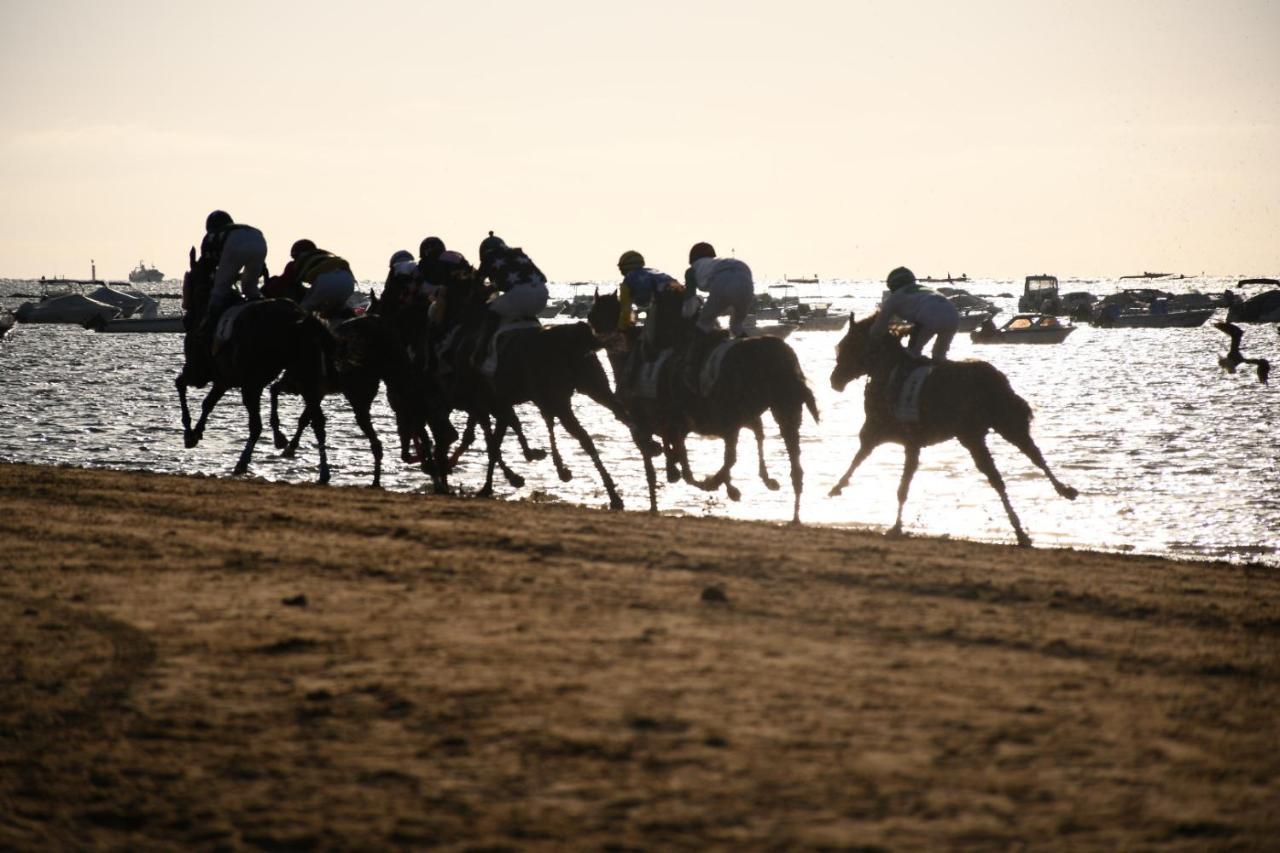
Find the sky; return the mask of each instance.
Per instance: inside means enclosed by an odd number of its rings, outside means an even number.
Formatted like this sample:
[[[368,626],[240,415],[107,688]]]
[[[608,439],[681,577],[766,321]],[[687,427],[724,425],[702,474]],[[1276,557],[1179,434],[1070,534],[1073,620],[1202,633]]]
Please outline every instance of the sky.
[[[215,207],[265,231],[271,269],[283,267],[291,242],[305,236],[349,260],[359,279],[381,280],[391,254],[435,234],[472,259],[489,229],[526,251],[553,281],[611,280],[622,251],[640,250],[651,265],[679,275],[691,244],[703,240],[748,262],[759,277],[879,278],[900,264],[926,275],[1102,277],[1144,272],[1275,277],[1280,268],[1280,2],[1219,0],[868,0],[765,2],[750,0],[467,2],[239,2],[0,0],[0,277],[88,276],[91,258],[103,278],[121,278],[141,260],[177,277]]]

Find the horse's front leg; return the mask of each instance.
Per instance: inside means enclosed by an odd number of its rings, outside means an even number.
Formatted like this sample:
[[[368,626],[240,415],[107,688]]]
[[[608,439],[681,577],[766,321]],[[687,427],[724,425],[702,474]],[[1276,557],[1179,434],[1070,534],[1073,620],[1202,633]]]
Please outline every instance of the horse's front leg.
[[[908,495],[911,482],[918,467],[920,452],[919,446],[907,443],[904,447],[904,466],[897,494],[898,502],[898,509],[895,524],[888,533],[892,536],[900,536],[902,532],[902,518],[904,506]]]
[[[548,453],[544,450],[539,448],[532,448],[529,444],[523,430],[522,425],[518,417],[513,416],[511,425],[523,454],[526,461],[539,461],[545,459]]]
[[[191,432],[191,422],[186,391],[187,384],[185,370],[179,373],[175,381],[176,388],[180,402],[181,416],[181,420],[183,427],[184,437]]]
[[[303,391],[303,397],[306,404],[303,417],[309,419],[318,446],[319,464],[318,483],[323,485],[330,481],[331,474],[327,457],[326,434],[326,418],[322,408],[324,393],[318,389],[309,392]]]
[[[780,489],[780,484],[768,474],[764,451],[764,431],[762,418],[756,417],[749,425],[755,435],[758,455],[758,472],[761,479],[769,490],[775,491]]]
[[[474,441],[478,417],[469,411],[463,433],[456,447],[448,459],[450,469],[456,466],[463,453],[470,448]],[[489,434],[486,430],[486,436]]]
[[[202,438],[205,426],[210,415],[217,403],[229,388],[225,385],[215,382],[202,402],[201,414],[194,428],[184,431],[184,443],[187,448],[194,448]]]
[[[853,459],[841,478],[829,491],[829,497],[835,497],[841,494],[843,490],[848,484],[851,477],[855,471],[869,456],[880,442],[872,440],[869,431],[864,427],[860,434],[860,445]]]
[[[241,476],[247,472],[254,448],[261,434],[263,427],[260,410],[261,387],[242,387],[242,401],[249,415],[249,436],[247,441],[233,472],[234,476]]]

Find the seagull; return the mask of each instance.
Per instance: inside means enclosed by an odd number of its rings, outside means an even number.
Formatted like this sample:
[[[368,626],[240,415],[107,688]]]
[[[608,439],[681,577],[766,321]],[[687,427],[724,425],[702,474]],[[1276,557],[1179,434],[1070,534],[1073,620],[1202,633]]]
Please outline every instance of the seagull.
[[[1267,384],[1270,370],[1270,364],[1267,359],[1253,359],[1243,357],[1240,351],[1240,343],[1243,336],[1242,330],[1237,326],[1229,322],[1216,322],[1212,325],[1232,338],[1228,353],[1218,359],[1219,366],[1228,373],[1234,373],[1240,364],[1245,363],[1256,365],[1259,382]]]

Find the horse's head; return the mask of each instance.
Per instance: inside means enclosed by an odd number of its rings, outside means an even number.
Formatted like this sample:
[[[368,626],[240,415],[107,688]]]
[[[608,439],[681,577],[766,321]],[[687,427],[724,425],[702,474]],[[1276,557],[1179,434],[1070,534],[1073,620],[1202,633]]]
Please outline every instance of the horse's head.
[[[586,319],[596,336],[605,337],[617,331],[620,312],[620,300],[616,292],[601,295],[597,289],[593,301],[588,312]]]
[[[184,274],[182,293],[182,307],[184,312],[194,315],[198,318],[203,315],[212,293],[214,271],[209,265],[197,262],[196,249],[192,246],[189,253],[189,268]]]
[[[868,343],[870,336],[870,329],[878,314],[874,313],[858,322],[852,312],[850,313],[848,331],[836,346],[836,363],[830,378],[832,388],[837,391],[842,391],[851,380],[867,374],[870,369],[868,353]]]

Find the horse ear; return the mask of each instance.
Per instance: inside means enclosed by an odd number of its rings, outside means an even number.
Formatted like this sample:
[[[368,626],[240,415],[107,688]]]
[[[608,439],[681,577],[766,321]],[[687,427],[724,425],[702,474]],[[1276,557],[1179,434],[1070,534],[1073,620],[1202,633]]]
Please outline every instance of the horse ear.
[[[196,250],[194,246],[191,246],[189,253],[189,261],[190,269],[194,270],[196,265]]]
[[[853,311],[850,311],[849,318],[850,324],[852,324],[855,320],[855,315]]]
[[[599,293],[598,286],[596,286],[594,290],[593,298],[598,300],[599,298]]]

